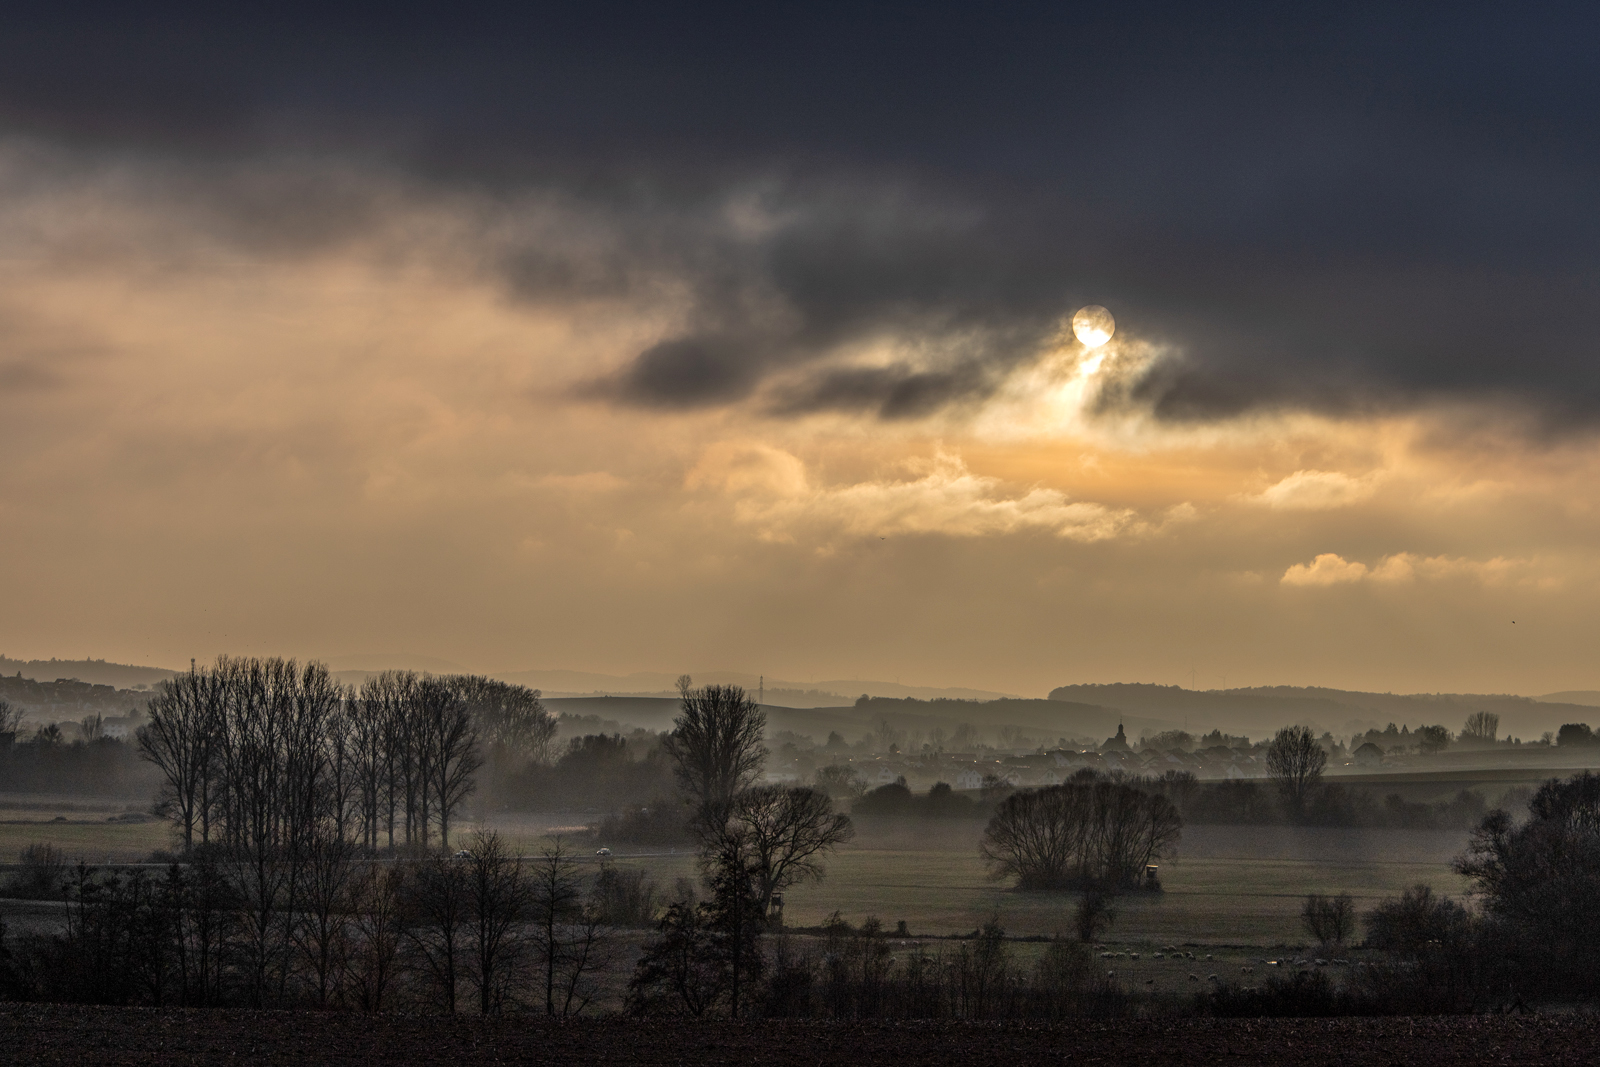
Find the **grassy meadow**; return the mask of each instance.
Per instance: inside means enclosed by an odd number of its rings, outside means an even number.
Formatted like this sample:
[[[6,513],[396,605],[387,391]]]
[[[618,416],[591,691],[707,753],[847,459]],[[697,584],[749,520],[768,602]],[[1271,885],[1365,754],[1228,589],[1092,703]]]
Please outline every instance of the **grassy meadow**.
[[[1449,862],[1465,845],[1465,833],[1216,827],[1190,827],[1179,854],[1161,863],[1163,892],[1124,898],[1107,942],[1121,945],[1240,945],[1265,949],[1304,942],[1298,914],[1306,893],[1351,893],[1361,911],[1419,881],[1455,895],[1464,889]],[[941,936],[970,931],[994,915],[1012,935],[1049,935],[1071,931],[1075,895],[1067,893],[1019,893],[989,878],[977,850],[981,824],[959,823],[937,828],[868,826],[830,861],[823,881],[799,886],[787,893],[785,917],[790,926],[818,926],[836,910],[854,924],[875,915],[891,930],[902,919],[915,936]],[[658,883],[669,888],[676,877],[694,874],[692,856],[627,856],[619,849],[618,864],[644,867]]]
[[[1362,910],[1418,881],[1455,895],[1464,889],[1449,863],[1467,843],[1463,832],[1303,828],[1189,826],[1177,852],[1161,861],[1162,893],[1125,897],[1106,940],[1126,950],[1176,944],[1249,947],[1263,951],[1304,941],[1297,916],[1305,894],[1349,892]],[[1071,930],[1073,894],[1020,893],[990,879],[977,852],[982,823],[866,822],[853,841],[830,859],[825,880],[796,887],[787,895],[786,918],[790,926],[815,927],[837,910],[853,924],[876,915],[890,931],[903,919],[914,936],[943,936],[973,930],[993,915],[1013,935],[1050,935]],[[110,822],[122,809],[109,804],[100,810],[65,803],[0,811],[0,861],[11,862],[27,844],[44,840],[89,863],[140,861],[173,842],[165,824]],[[593,842],[574,836],[580,821],[571,817],[505,816],[488,821],[521,852],[534,854],[558,834],[568,837],[586,863],[595,863]],[[618,847],[614,863],[644,869],[667,892],[678,878],[696,875],[692,854]]]

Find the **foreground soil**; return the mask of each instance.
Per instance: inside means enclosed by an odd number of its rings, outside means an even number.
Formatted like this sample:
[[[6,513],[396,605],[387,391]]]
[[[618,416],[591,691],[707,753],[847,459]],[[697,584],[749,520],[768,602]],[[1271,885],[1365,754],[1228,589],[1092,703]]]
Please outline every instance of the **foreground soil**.
[[[498,1019],[380,1016],[294,1012],[239,1012],[0,1005],[0,1060],[15,1065],[211,1064],[380,1065],[572,1064],[819,1065],[928,1065],[1137,1064],[1317,1065],[1374,1064],[1430,1065],[1515,1063],[1572,1064],[1596,1062],[1600,1023],[1589,1015],[1313,1020],[1177,1020],[1047,1026],[943,1023],[760,1023],[591,1020],[557,1023],[519,1017]]]

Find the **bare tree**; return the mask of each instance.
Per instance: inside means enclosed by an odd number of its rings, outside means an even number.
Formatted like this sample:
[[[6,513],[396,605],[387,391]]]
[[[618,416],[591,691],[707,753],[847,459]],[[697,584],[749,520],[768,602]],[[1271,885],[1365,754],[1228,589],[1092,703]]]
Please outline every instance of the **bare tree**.
[[[510,854],[497,833],[480,831],[473,835],[468,850],[472,857],[466,862],[467,880],[468,979],[477,992],[480,1013],[486,1015],[502,1011],[524,949],[521,933],[536,895],[517,858]]]
[[[149,722],[139,728],[136,735],[140,756],[157,767],[164,777],[164,790],[187,849],[193,848],[196,828],[206,821],[209,811],[208,793],[220,719],[210,676],[193,670],[159,683],[148,704]]]
[[[358,1005],[366,1012],[381,1011],[389,988],[394,979],[402,929],[402,875],[399,867],[368,864],[357,876],[351,889],[351,924],[355,943],[350,964],[350,982]]]
[[[463,967],[464,931],[468,916],[468,879],[464,863],[437,856],[417,866],[409,897],[417,921],[407,927],[406,936],[420,959],[420,968],[435,984],[444,998],[446,1014],[456,1013],[457,993]]]
[[[738,686],[706,686],[695,690],[688,675],[679,677],[681,709],[665,747],[674,760],[677,777],[694,808],[695,825],[701,833],[714,836],[727,821],[736,794],[755,783],[767,756],[761,740],[766,724],[765,712]]]
[[[0,699],[0,748],[7,748],[13,743],[20,728],[23,714],[22,709],[14,706],[4,699]]]
[[[1309,894],[1306,899],[1302,911],[1302,921],[1308,933],[1323,944],[1343,944],[1355,931],[1355,911],[1352,897],[1347,894],[1341,894],[1330,898],[1321,894]]]
[[[743,832],[753,863],[760,914],[773,920],[775,903],[787,889],[798,882],[822,878],[824,856],[854,836],[849,816],[832,811],[832,801],[824,791],[810,788],[772,785],[751,787],[738,794],[734,801],[731,824]]]
[[[420,752],[416,692],[421,680],[414,672],[389,671],[368,679],[362,691],[367,707],[364,713],[375,718],[372,728],[376,736],[369,741],[375,748],[373,758],[379,762],[372,770],[379,811],[378,817],[386,834],[388,847],[394,849],[398,837],[408,845],[421,837],[416,821],[424,811],[420,787],[425,772],[424,753]]]
[[[1470,742],[1491,743],[1497,740],[1500,718],[1497,714],[1486,711],[1478,711],[1466,718],[1461,733],[1461,740]]]
[[[1268,747],[1267,762],[1268,771],[1293,812],[1300,813],[1320,780],[1328,758],[1310,728],[1303,726],[1290,726],[1279,730]]]
[[[360,690],[363,780],[371,790],[375,821],[386,835],[387,846],[426,844],[431,753],[427,745],[420,698],[421,676],[409,671],[387,671],[368,678]]]
[[[447,680],[426,678],[418,688],[423,738],[422,749],[426,754],[427,776],[424,791],[428,796],[439,826],[441,847],[448,849],[451,817],[474,788],[473,775],[482,764],[475,725],[465,703]]]
[[[815,772],[815,785],[831,796],[858,800],[866,791],[866,782],[856,771],[847,765],[831,765],[818,768]]]
[[[387,800],[390,792],[393,757],[390,744],[392,733],[389,728],[387,687],[381,675],[365,680],[349,707],[350,757],[356,792],[362,843],[368,851],[376,851],[386,815],[393,815]],[[390,845],[393,846],[393,824],[389,821]]]
[[[176,880],[182,885],[174,937],[185,1005],[205,1007],[215,1003],[219,996],[238,924],[239,897],[226,871],[216,860],[214,851],[202,850],[184,865],[173,864],[170,870],[181,872]]]
[[[296,919],[296,943],[315,985],[314,998],[317,1007],[327,1007],[342,985],[349,954],[348,928],[352,917],[351,887],[354,874],[354,844],[339,836],[319,835],[310,845],[302,880],[301,906]]]
[[[341,840],[356,839],[357,822],[362,816],[362,793],[360,767],[357,750],[357,719],[358,695],[354,687],[340,687],[338,702],[329,715],[324,739],[328,771],[326,795],[327,814],[333,825],[334,836]]]
[[[1094,851],[1101,883],[1116,886],[1136,883],[1150,861],[1177,842],[1181,833],[1182,821],[1174,805],[1167,797],[1115,782],[1099,782],[1094,787]]]
[[[986,828],[980,851],[995,878],[1014,877],[1022,889],[1056,889],[1078,887],[1114,894],[1137,883],[1146,865],[1177,841],[1183,824],[1174,805],[1164,796],[1146,792],[1122,781],[1075,782],[1015,793],[1004,800]]]
[[[571,963],[571,929],[584,920],[584,891],[576,862],[562,838],[556,838],[553,844],[539,853],[539,861],[533,865],[533,912],[531,918],[534,957],[539,969],[539,983],[544,991],[544,1015],[566,1014],[568,1004],[562,996],[563,977]]]
[[[979,850],[994,877],[1015,877],[1021,889],[1060,888],[1083,880],[1089,867],[1088,845],[1093,795],[1089,788],[1075,784],[1015,793],[1003,801],[987,827]]]
[[[477,676],[451,676],[447,679],[458,694],[471,715],[483,746],[489,757],[515,761],[524,760],[542,764],[554,762],[557,721],[542,704],[538,690]]]

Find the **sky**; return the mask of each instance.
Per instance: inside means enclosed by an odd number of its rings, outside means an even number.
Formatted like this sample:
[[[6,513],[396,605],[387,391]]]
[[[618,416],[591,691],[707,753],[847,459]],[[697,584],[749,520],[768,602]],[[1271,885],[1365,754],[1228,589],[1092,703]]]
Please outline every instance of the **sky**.
[[[477,670],[746,671],[791,679],[857,677],[1038,695],[1069,682],[1147,681],[1205,688],[1292,684],[1416,692],[1543,692],[1598,688],[1600,337],[1600,72],[1589,58],[1600,13],[1580,5],[339,5],[205,6],[60,3],[9,14],[0,55],[0,653],[175,665],[220,653],[447,660]],[[1066,325],[1083,305],[1108,307],[1118,326],[1107,347],[1086,350]]]

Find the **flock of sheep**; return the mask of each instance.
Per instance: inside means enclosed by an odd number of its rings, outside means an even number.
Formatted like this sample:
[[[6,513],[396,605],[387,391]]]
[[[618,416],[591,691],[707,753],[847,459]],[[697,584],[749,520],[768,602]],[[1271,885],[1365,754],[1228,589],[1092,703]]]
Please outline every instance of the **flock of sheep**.
[[[1275,968],[1285,966],[1306,968],[1310,967],[1347,966],[1349,961],[1342,958],[1326,959],[1318,958],[1271,959],[1262,958],[1253,962],[1259,965]],[[1156,951],[1150,955],[1151,960],[1195,961],[1198,957],[1191,951],[1180,950],[1173,946],[1168,946],[1162,951]],[[1127,959],[1135,962],[1141,958],[1140,952],[1123,952],[1103,951],[1100,955],[1103,960]],[[1253,975],[1256,970],[1254,965],[1241,965],[1240,970],[1243,975]],[[1221,980],[1216,972],[1206,975],[1206,981],[1217,982]],[[1198,973],[1190,972],[1187,979],[1194,982],[1202,981]],[[1214,955],[1208,954],[1203,957],[1203,962],[1214,962]],[[1115,978],[1115,970],[1106,970],[1107,978]],[[1155,978],[1145,980],[1145,986],[1154,986]]]

